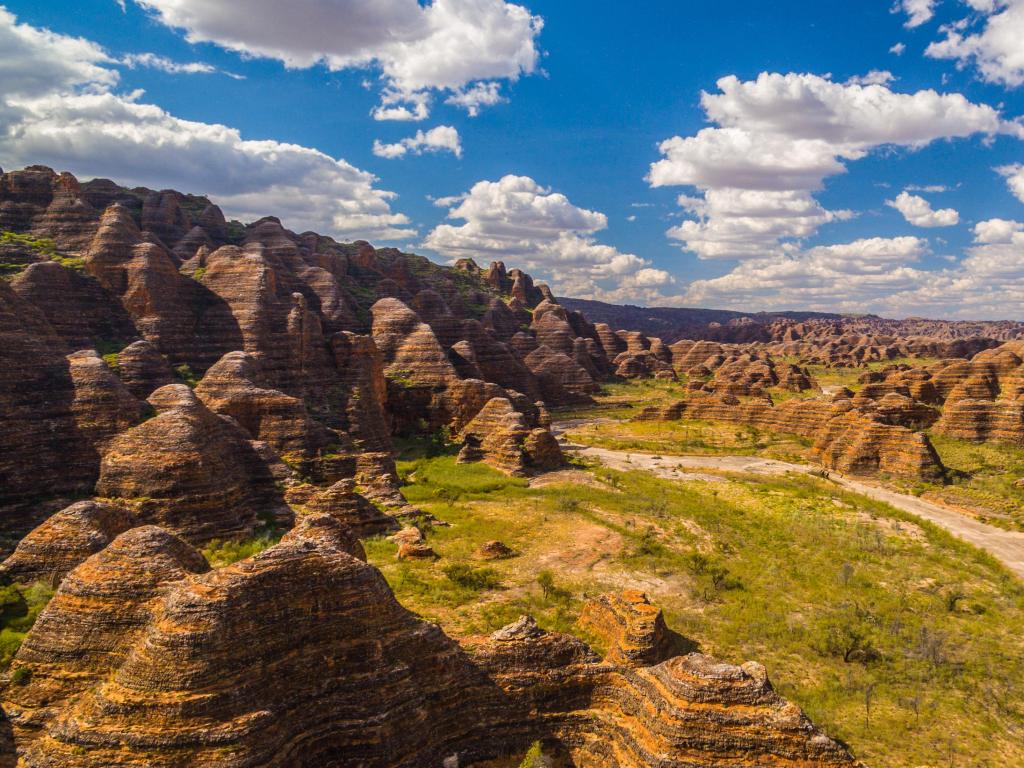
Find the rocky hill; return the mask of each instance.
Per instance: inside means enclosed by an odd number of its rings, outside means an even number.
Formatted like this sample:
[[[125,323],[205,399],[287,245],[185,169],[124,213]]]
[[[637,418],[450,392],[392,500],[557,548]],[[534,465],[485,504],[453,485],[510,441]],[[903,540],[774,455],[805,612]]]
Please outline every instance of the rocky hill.
[[[0,766],[462,766],[521,756],[534,741],[580,766],[847,766],[854,758],[773,691],[762,666],[730,666],[698,654],[681,655],[657,611],[637,594],[604,597],[588,613],[589,634],[603,639],[604,659],[576,637],[542,631],[528,616],[489,637],[454,639],[399,606],[379,571],[367,564],[359,538],[392,531],[423,514],[404,500],[394,461],[393,438],[415,434],[457,444],[461,462],[482,461],[512,475],[559,468],[562,454],[549,429],[549,407],[586,403],[607,376],[676,376],[675,353],[658,339],[589,322],[518,270],[466,261],[444,268],[415,255],[286,230],[276,218],[230,223],[210,200],[172,191],[130,189],[32,167],[0,175],[0,527],[8,557],[0,568],[8,614],[28,616],[26,583],[50,583],[57,591],[15,650],[1,688]],[[216,568],[196,548],[211,542],[244,542],[274,531],[284,537],[259,553]],[[902,443],[897,438],[864,447],[868,455]]]
[[[616,328],[638,331],[648,335],[657,336],[668,344],[682,339],[718,341],[727,343],[780,342],[803,338],[823,338],[847,335],[907,339],[927,339],[933,342],[948,342],[981,338],[996,341],[1024,338],[1024,321],[952,321],[909,318],[898,320],[869,315],[848,316],[813,312],[771,312],[749,313],[710,309],[641,307],[559,297],[559,302],[567,308],[585,313],[592,321],[606,323]]]

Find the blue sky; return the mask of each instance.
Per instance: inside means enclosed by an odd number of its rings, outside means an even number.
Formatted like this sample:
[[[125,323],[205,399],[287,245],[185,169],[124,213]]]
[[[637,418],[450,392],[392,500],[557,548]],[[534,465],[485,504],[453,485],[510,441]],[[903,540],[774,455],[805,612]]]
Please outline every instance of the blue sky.
[[[474,253],[482,264],[498,257],[549,279],[558,293],[634,303],[761,309],[821,309],[903,315],[1023,318],[1024,283],[1024,151],[1023,60],[1002,42],[1000,30],[1024,31],[1024,4],[1018,0],[912,0],[851,3],[765,2],[505,2],[498,0],[380,0],[295,0],[283,21],[266,0],[249,3],[243,20],[226,0],[126,0],[123,12],[116,0],[5,0],[7,36],[0,32],[0,67],[42,70],[32,59],[66,61],[68,71],[43,72],[53,83],[0,87],[13,118],[0,118],[0,159],[6,168],[33,162],[126,182],[209,194],[239,216],[279,213],[285,225],[401,246],[443,261]],[[808,140],[800,183],[779,183],[775,157],[763,158],[755,181],[731,162],[739,154],[757,155],[777,141],[782,152]],[[445,99],[489,82],[502,98],[473,115]],[[212,135],[207,124],[236,128],[240,140],[295,145],[294,156]],[[417,100],[428,102],[422,120],[379,120],[371,114],[382,104],[415,112]],[[753,141],[715,156],[718,140],[733,139],[724,121]],[[445,126],[434,150],[403,140]],[[721,96],[716,120],[701,103],[701,91]],[[429,32],[407,20],[436,5]],[[823,103],[831,110],[826,129],[808,129]],[[163,142],[164,131],[199,135],[201,141]],[[160,109],[162,127],[140,112],[140,104]],[[679,154],[664,153],[658,145],[676,136]],[[167,71],[188,63],[213,72]],[[392,39],[405,35],[410,45],[396,49]],[[649,173],[662,160],[661,184]],[[727,94],[716,82],[736,77]],[[705,225],[677,231],[685,220]]]

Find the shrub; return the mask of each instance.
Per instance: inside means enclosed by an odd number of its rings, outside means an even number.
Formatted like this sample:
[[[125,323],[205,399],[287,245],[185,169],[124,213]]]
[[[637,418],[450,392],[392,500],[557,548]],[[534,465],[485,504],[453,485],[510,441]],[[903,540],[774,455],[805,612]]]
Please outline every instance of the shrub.
[[[567,590],[558,586],[555,581],[553,572],[547,570],[538,571],[536,582],[540,586],[544,600],[565,601],[571,598],[571,593]]]
[[[13,684],[21,686],[26,685],[30,680],[32,676],[32,672],[30,668],[26,667],[17,667],[11,674],[10,679]]]
[[[7,668],[28,632],[34,624],[38,616],[54,594],[53,588],[42,582],[37,582],[31,585],[11,585],[0,587],[0,668]]]
[[[102,355],[102,359],[110,370],[116,374],[119,372],[119,354],[115,352],[113,353],[109,353]]]
[[[174,372],[178,379],[187,385],[191,388],[195,388],[200,382],[187,363],[174,367]]]
[[[250,557],[263,551],[278,543],[280,537],[264,534],[249,539],[232,541],[213,540],[201,551],[214,568],[226,566]]]
[[[500,588],[501,584],[501,576],[496,570],[489,568],[475,568],[465,563],[456,563],[445,567],[443,571],[448,579],[459,586],[476,591],[481,591]]]
[[[556,502],[556,511],[564,513],[570,513],[578,511],[580,504],[579,500],[570,496],[565,496],[563,495],[558,498]]]
[[[549,768],[551,761],[543,755],[541,743],[538,741],[533,743],[527,752],[518,768]]]
[[[875,628],[870,615],[855,604],[845,604],[818,619],[813,647],[823,655],[841,658],[846,663],[857,661],[865,663],[879,658],[879,652],[874,648]]]

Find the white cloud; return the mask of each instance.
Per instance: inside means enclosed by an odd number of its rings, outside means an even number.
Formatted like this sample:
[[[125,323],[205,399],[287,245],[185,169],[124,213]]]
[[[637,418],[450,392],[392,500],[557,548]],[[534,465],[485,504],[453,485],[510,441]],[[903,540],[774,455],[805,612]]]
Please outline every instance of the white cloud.
[[[903,42],[898,42],[889,48],[889,52],[897,56],[901,56],[906,50],[906,46]]]
[[[128,184],[168,187],[214,195],[228,215],[249,220],[270,214],[280,215],[285,225],[297,229],[313,228],[339,236],[391,239],[414,235],[407,218],[389,207],[394,194],[375,188],[375,176],[314,149],[270,140],[244,139],[234,127],[178,119],[156,105],[141,103],[142,92],[125,95],[114,93],[119,73],[101,65],[114,63],[96,44],[17,24],[13,16],[0,8],[0,72],[4,85],[0,103],[0,166],[9,168],[31,163],[46,163],[82,176],[108,176]]]
[[[946,39],[932,43],[926,50],[926,55],[933,58],[955,60],[960,68],[973,63],[983,80],[1016,88],[1024,83],[1024,33],[1024,0],[967,0],[973,8],[985,15],[983,28],[977,32],[967,32],[969,20],[941,27]]]
[[[669,230],[668,235],[702,258],[760,258],[784,256],[798,250],[799,241],[815,233],[822,224],[852,216],[850,211],[827,211],[813,197],[827,178],[846,172],[846,162],[861,159],[873,149],[886,145],[919,148],[941,138],[967,137],[975,134],[1018,133],[1020,126],[1004,121],[993,107],[971,103],[960,94],[940,94],[932,90],[900,94],[881,84],[837,83],[814,74],[762,74],[754,81],[742,82],[733,75],[718,80],[719,93],[702,93],[702,104],[709,119],[716,125],[689,137],[674,136],[659,145],[663,158],[651,166],[647,181],[653,186],[688,185],[703,193],[703,198],[686,197],[681,203],[695,218]]]
[[[374,142],[373,153],[380,157],[391,159],[403,157],[410,152],[417,155],[427,152],[435,153],[443,151],[451,152],[457,157],[462,157],[462,148],[458,130],[451,126],[441,125],[426,131],[419,130],[413,137],[409,137],[395,143],[385,144],[378,140]]]
[[[1011,192],[1022,202],[1024,202],[1024,164],[1014,164],[995,169],[1007,179],[1007,184]]]
[[[977,223],[974,229],[976,245],[968,250],[968,255],[963,262],[964,269],[979,279],[984,279],[1000,289],[1020,291],[1020,284],[1024,282],[1024,223],[1000,219],[992,219]]]
[[[457,90],[444,101],[447,104],[463,107],[471,117],[477,117],[483,107],[493,106],[506,100],[500,94],[500,83],[488,82],[477,83],[470,87]]]
[[[959,212],[952,208],[946,209],[934,210],[926,199],[903,191],[893,200],[888,200],[885,204],[900,212],[908,223],[918,227],[928,228],[954,226],[959,223]]]
[[[500,259],[507,260],[555,281],[559,294],[585,297],[603,297],[608,300],[657,296],[656,287],[670,284],[673,279],[666,271],[651,268],[644,259],[597,242],[594,235],[607,227],[607,217],[602,213],[577,207],[564,195],[545,188],[529,177],[508,175],[497,181],[479,181],[464,195],[438,200],[435,204],[450,208],[446,218],[465,222],[461,224],[440,224],[431,231],[424,242],[425,246],[451,259],[472,257],[478,260]],[[612,288],[605,287],[602,282],[610,283]]]
[[[934,8],[936,4],[936,0],[901,0],[894,8],[894,12],[902,11],[907,14],[908,18],[904,26],[908,28],[915,28],[930,21],[934,15]]]
[[[390,88],[385,88],[381,94],[381,103],[372,110],[371,114],[375,120],[412,121],[420,121],[429,117],[431,97],[429,92],[425,91],[406,93]]]
[[[1024,299],[1024,223],[995,219],[975,225],[975,244],[958,264],[956,257],[943,257],[952,265],[935,271],[916,266],[928,250],[926,241],[917,237],[871,238],[844,244],[819,247],[788,255],[742,262],[723,276],[693,282],[686,292],[663,303],[731,308],[745,311],[795,309],[840,312],[874,312],[896,318],[914,315],[984,319],[1008,319]]]
[[[695,281],[681,299],[682,303],[743,308],[773,309],[794,308],[836,311],[863,311],[866,303],[877,299],[879,295],[913,288],[920,279],[920,272],[906,264],[918,261],[927,249],[925,240],[913,237],[873,238],[836,245],[816,247],[805,252],[742,263],[722,277]]]
[[[295,69],[322,64],[332,70],[373,66],[380,70],[385,90],[393,98],[374,114],[380,119],[425,119],[423,94],[434,90],[449,91],[457,104],[475,109],[495,103],[498,80],[514,80],[535,70],[540,55],[535,42],[544,22],[525,8],[502,0],[434,0],[422,5],[416,0],[299,0],[285,3],[275,0],[248,0],[242,13],[234,0],[135,0],[168,26],[185,30],[189,42],[211,42],[246,55],[276,59]],[[394,93],[408,98],[414,106],[403,111],[395,104]]]
[[[57,89],[92,88],[108,88],[117,84],[119,76],[117,71],[103,67],[113,61],[100,46],[88,40],[55,34],[49,31],[18,23],[15,16],[0,5],[0,98],[39,96]]]
[[[1024,231],[1024,225],[1020,222],[996,218],[977,223],[974,228],[976,242],[984,244],[1010,243],[1016,233]]]
[[[906,191],[911,192],[938,193],[942,193],[949,192],[951,188],[946,185],[920,185],[912,184],[905,187]]]
[[[181,63],[153,53],[148,52],[139,54],[127,54],[117,62],[132,69],[139,67],[143,67],[155,69],[170,74],[223,74],[234,79],[244,79],[243,76],[228,72],[224,72],[207,63],[201,62],[193,62]]]
[[[850,77],[845,84],[852,85],[887,85],[897,79],[889,70],[879,70],[870,70],[866,75]]]

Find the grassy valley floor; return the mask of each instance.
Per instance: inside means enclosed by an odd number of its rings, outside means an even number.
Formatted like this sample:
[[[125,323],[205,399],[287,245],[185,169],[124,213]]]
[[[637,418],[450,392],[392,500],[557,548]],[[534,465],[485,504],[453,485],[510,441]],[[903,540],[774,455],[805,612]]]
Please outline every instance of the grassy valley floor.
[[[583,634],[574,624],[585,597],[623,588],[640,588],[665,611],[668,624],[691,639],[700,650],[737,663],[753,658],[765,664],[776,687],[872,766],[1004,766],[1024,763],[1024,587],[991,558],[941,530],[880,503],[847,494],[816,478],[713,474],[682,481],[588,465],[532,480],[508,478],[482,465],[456,465],[453,455],[426,456],[412,449],[400,464],[410,502],[451,525],[423,527],[438,557],[436,561],[398,562],[395,544],[383,538],[365,542],[370,560],[381,569],[403,604],[458,636],[489,632],[529,612],[546,628]],[[606,419],[600,438],[610,440],[658,439],[678,453],[695,452],[664,435],[639,435],[620,420],[650,398],[665,398],[668,384],[654,383],[613,389],[594,416]],[[721,425],[691,425],[691,441],[704,440],[708,451],[750,452],[752,436],[736,434],[728,445]],[[512,548],[515,556],[494,562],[477,558],[478,546],[496,538]],[[759,435],[762,451],[799,452],[806,447],[790,439]]]

